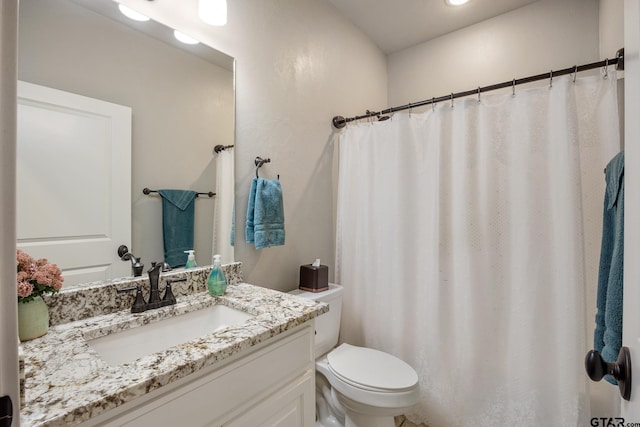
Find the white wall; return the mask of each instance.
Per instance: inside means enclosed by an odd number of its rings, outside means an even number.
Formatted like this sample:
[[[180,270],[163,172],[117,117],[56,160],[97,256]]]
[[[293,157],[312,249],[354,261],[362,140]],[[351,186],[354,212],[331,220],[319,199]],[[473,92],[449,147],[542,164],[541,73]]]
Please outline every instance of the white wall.
[[[22,0],[20,4],[19,79],[38,84],[131,107],[132,112],[132,238],[129,249],[149,267],[152,261],[161,261],[164,257],[163,250],[161,197],[142,195],[142,188],[158,189],[163,188],[188,189],[205,192],[215,191],[215,160],[211,151],[216,144],[232,145],[234,133],[233,73],[202,59],[65,0]],[[202,197],[195,201],[195,231],[194,246],[198,262],[203,265],[211,263],[213,199]]]
[[[390,55],[388,59],[389,93],[390,106],[400,105],[456,92],[567,67],[615,57],[615,53],[622,45],[622,2],[615,0],[541,0],[532,4],[475,25]],[[587,259],[593,260],[587,267],[587,306],[588,342],[592,341],[592,325],[594,320],[601,225],[588,230]],[[616,388],[604,382],[591,384],[591,406],[593,416],[614,416],[619,413],[619,401]],[[596,212],[600,214],[601,198],[596,198]]]
[[[244,263],[245,281],[281,290],[290,290],[298,286],[299,266],[319,258],[330,267],[330,280],[333,276],[335,234],[333,230],[333,138],[331,119],[336,114],[353,115],[373,106],[386,105],[386,59],[382,52],[354,26],[346,21],[328,1],[310,0],[228,0],[229,24],[220,28],[207,26],[197,19],[197,0],[183,0],[171,2],[148,2],[144,0],[121,0],[124,4],[144,12],[157,20],[187,33],[236,58],[236,259]],[[256,156],[269,157],[272,161],[261,169],[261,176],[274,179],[279,173],[284,193],[286,242],[284,246],[258,250],[244,243],[244,228],[249,186],[255,171],[253,160]]]
[[[624,2],[619,0],[599,0],[599,48],[600,58],[605,58],[610,57],[619,49],[624,46]]]
[[[540,73],[598,60],[598,0],[541,0],[524,7],[405,50],[390,55],[388,67],[389,83],[389,100],[391,105],[399,105],[439,96]],[[616,48],[610,56],[614,56]]]

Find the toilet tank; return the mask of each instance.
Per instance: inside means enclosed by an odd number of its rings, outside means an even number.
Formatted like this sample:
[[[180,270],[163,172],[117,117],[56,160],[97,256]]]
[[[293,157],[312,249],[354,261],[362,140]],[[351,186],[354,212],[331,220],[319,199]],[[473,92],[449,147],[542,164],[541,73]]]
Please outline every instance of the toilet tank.
[[[316,358],[328,352],[337,345],[340,326],[343,290],[342,286],[334,284],[329,284],[329,289],[326,291],[314,293],[297,289],[290,292],[290,294],[322,302],[329,304],[329,311],[317,317],[315,321],[316,334],[315,337],[315,356]]]

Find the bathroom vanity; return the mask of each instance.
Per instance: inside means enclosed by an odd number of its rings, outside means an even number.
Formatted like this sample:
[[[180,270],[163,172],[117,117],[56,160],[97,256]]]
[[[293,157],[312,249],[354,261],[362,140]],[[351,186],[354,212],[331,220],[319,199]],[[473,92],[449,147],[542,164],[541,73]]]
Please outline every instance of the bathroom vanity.
[[[178,304],[136,314],[130,313],[131,298],[118,298],[115,290],[132,283],[111,283],[85,289],[86,293],[103,301],[98,305],[79,291],[63,292],[50,301],[53,325],[45,336],[22,344],[25,357],[25,399],[21,414],[21,423],[25,426],[207,425],[216,426],[246,426],[266,423],[275,426],[315,426],[314,318],[328,310],[329,306],[232,279],[224,297],[213,297],[202,290],[208,269],[200,268],[193,272],[171,273],[190,277],[182,288],[175,289]],[[197,324],[190,324],[181,331],[182,320],[206,312],[214,313],[205,322],[221,321],[212,332],[208,330],[194,338],[184,331],[199,330]],[[111,306],[110,312],[73,320],[79,311],[91,312],[93,306]],[[78,310],[64,314],[71,301],[75,301]]]

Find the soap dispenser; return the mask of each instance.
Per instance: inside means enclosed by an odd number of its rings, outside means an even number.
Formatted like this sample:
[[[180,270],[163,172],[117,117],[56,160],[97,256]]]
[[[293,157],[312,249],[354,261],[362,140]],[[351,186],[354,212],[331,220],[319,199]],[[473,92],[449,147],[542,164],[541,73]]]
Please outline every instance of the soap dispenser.
[[[197,265],[195,259],[195,251],[193,250],[186,250],[188,251],[184,251],[184,253],[189,253],[188,258],[186,263],[185,268],[186,269],[197,267]]]
[[[227,286],[227,281],[225,276],[221,268],[220,255],[216,254],[213,258],[213,267],[208,279],[207,286],[210,294],[214,296],[220,296],[224,294],[226,290]]]

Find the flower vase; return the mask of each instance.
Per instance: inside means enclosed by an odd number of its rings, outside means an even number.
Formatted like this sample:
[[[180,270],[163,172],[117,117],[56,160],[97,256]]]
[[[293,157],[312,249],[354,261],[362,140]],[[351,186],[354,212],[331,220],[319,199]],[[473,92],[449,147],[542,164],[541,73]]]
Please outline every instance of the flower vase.
[[[33,300],[25,303],[21,302],[18,303],[18,332],[20,341],[24,342],[44,335],[47,333],[49,326],[49,315],[48,308],[41,296],[36,296]]]

